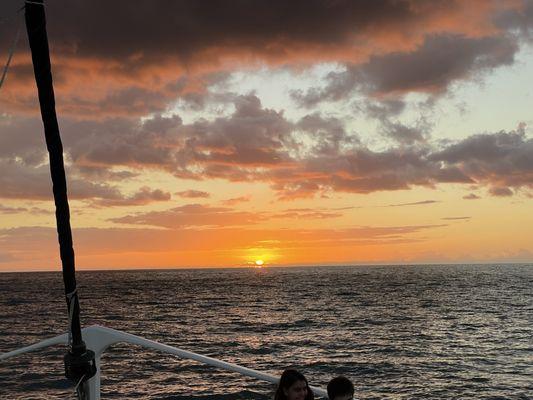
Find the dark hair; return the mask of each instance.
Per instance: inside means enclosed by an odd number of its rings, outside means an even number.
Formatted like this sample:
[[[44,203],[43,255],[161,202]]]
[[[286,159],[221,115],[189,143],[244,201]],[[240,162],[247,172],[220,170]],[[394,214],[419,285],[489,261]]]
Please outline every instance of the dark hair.
[[[304,381],[306,385],[307,389],[307,394],[304,400],[314,400],[314,395],[313,391],[309,387],[308,382],[304,375],[298,371],[293,369],[286,369],[282,374],[276,391],[275,393],[274,400],[287,400],[287,396],[285,394],[284,389],[287,390],[295,383],[299,381]]]
[[[343,376],[339,376],[334,378],[328,383],[327,388],[328,396],[330,400],[333,400],[337,396],[349,395],[354,396],[354,386],[352,382],[347,378]]]

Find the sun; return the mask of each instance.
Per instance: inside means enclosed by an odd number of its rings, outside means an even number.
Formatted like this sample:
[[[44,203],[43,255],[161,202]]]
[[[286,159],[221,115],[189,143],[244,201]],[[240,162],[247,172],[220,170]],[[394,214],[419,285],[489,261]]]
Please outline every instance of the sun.
[[[260,259],[259,259],[255,261],[255,265],[259,267],[263,266],[264,265],[264,261]]]

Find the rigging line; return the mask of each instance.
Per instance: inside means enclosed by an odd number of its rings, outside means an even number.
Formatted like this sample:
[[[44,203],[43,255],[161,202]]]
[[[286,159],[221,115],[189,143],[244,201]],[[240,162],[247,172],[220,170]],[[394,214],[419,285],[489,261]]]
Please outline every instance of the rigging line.
[[[16,13],[10,16],[0,19],[0,25],[6,23],[7,23],[16,18],[18,14],[21,11],[25,8],[25,6],[21,6],[16,12]]]
[[[7,61],[3,69],[2,75],[0,79],[0,89],[1,89],[7,75],[8,70],[15,50],[19,39],[22,26],[22,19],[20,19],[15,37],[11,45]]]

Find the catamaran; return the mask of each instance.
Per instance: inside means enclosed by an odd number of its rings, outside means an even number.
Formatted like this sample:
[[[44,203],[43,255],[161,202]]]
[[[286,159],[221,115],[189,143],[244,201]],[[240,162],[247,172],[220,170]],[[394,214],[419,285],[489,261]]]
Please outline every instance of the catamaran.
[[[81,328],[80,319],[80,310],[75,275],[75,258],[73,248],[66,180],[62,146],[56,112],[47,34],[44,4],[43,0],[26,0],[24,9],[27,33],[31,50],[32,59],[47,147],[49,154],[51,175],[56,212],[56,220],[66,298],[68,318],[68,328],[66,333],[0,355],[0,361],[50,346],[67,345],[67,352],[64,357],[65,375],[75,386],[77,397],[81,400],[100,400],[100,385],[101,355],[109,346],[121,342],[136,345],[194,361],[275,384],[279,381],[279,378],[270,374],[160,343],[128,333],[97,325]],[[323,389],[311,386],[314,393],[322,397],[327,397],[327,392]]]

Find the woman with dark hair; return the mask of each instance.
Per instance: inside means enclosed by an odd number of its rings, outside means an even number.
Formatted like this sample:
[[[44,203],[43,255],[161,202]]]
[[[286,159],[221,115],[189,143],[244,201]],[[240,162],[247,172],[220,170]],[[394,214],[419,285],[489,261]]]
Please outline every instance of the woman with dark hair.
[[[282,374],[277,389],[275,393],[274,400],[314,400],[314,395],[308,384],[307,379],[299,371],[292,369],[287,369]]]

